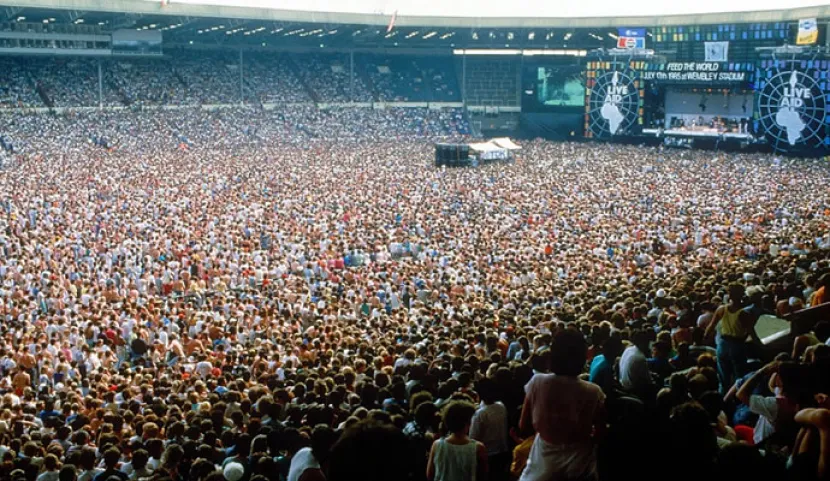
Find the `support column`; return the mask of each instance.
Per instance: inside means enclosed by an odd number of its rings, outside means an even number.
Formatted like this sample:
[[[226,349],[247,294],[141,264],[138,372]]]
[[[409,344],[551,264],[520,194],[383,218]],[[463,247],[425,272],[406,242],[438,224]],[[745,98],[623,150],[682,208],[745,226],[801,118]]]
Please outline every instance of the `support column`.
[[[354,102],[355,97],[354,94],[354,51],[350,49],[350,88],[349,93],[350,101]]]
[[[520,58],[519,65],[517,73],[516,96],[517,105],[521,108],[522,102],[521,104],[522,94],[522,77],[524,65],[524,55],[520,54]]]
[[[466,53],[462,53],[462,68],[461,91],[461,100],[466,108],[466,88],[467,58]]]
[[[239,51],[239,84],[240,104],[244,105],[244,84],[243,61],[243,52],[241,48]]]
[[[98,66],[98,96],[99,110],[103,109],[103,83],[102,66],[102,62],[99,58],[97,68]]]

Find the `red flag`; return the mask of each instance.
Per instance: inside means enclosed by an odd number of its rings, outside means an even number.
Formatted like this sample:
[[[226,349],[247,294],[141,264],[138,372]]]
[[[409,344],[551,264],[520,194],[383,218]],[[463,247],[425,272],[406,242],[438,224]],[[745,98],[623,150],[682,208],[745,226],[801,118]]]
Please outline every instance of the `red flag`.
[[[396,21],[397,14],[397,10],[395,10],[391,18],[389,25],[388,25],[386,33],[390,33],[393,29]]]

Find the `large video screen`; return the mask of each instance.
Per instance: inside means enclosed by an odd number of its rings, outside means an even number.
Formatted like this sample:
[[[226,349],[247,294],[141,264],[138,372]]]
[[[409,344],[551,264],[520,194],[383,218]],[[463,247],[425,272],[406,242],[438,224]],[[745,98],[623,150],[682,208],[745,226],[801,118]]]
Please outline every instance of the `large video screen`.
[[[530,111],[543,111],[560,110],[583,109],[585,100],[585,86],[583,66],[573,63],[568,64],[548,64],[526,65],[523,74],[523,110]]]

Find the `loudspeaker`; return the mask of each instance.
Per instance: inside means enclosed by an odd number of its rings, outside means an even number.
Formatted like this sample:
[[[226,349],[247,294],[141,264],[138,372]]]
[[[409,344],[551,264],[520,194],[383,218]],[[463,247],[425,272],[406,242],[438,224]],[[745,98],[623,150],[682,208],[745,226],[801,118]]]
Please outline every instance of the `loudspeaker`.
[[[435,165],[438,167],[445,166],[465,166],[469,165],[469,146],[465,144],[435,144]]]

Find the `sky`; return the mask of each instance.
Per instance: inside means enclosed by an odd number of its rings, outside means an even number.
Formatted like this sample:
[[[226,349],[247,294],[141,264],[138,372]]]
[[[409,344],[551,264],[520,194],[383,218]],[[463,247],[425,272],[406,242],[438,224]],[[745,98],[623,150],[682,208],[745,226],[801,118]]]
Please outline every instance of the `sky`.
[[[537,0],[413,0],[406,1],[395,0],[167,0],[171,3],[180,3],[241,6],[293,10],[391,15],[396,9],[399,16],[504,17],[556,17],[560,18],[689,14],[754,11],[804,7],[830,4],[830,0],[643,0],[633,2],[622,0],[592,0],[588,1],[556,0],[543,1]]]

